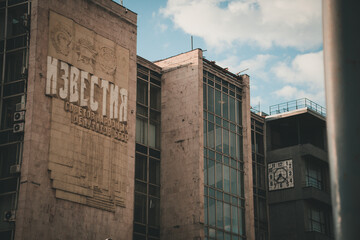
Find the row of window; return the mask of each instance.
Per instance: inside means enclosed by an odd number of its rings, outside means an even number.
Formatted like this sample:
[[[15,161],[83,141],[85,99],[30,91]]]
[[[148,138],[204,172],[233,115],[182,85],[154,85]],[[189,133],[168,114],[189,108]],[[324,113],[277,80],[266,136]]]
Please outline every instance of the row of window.
[[[222,190],[227,193],[242,197],[243,195],[243,172],[236,169],[223,164],[223,163],[208,159],[204,159],[204,184],[217,189]]]
[[[161,83],[159,74],[139,64],[137,66],[137,102],[136,133],[135,175],[134,219],[133,232],[133,240],[158,240],[160,237],[160,150],[160,126],[161,118],[160,114],[161,106]]]
[[[206,230],[209,229],[209,232],[205,232],[205,234],[207,236],[211,239],[214,237],[210,229],[214,229],[215,233],[218,232],[221,234],[225,232],[234,235],[232,236],[245,235],[245,224],[244,209],[216,199],[212,198],[205,197],[204,200],[205,210],[204,215],[205,221],[205,225],[209,227],[204,229]]]
[[[26,99],[21,97],[26,93],[27,78],[26,71],[28,53],[28,37],[27,20],[29,5],[28,1],[22,0],[0,1],[0,207],[2,215],[6,211],[16,210],[17,206],[19,183],[20,179],[15,167],[21,163],[23,140],[23,131],[13,132],[14,123],[14,113],[19,110],[16,106]],[[0,239],[9,240],[14,238],[15,223],[7,221],[3,219],[0,223]]]
[[[245,235],[244,218],[244,178],[242,156],[242,149],[241,102],[242,90],[234,85],[209,72],[204,71],[203,97],[204,115],[204,119],[203,123],[204,129],[204,181],[205,187],[204,191],[205,235],[205,239],[234,239],[239,240]]]
[[[219,90],[205,84],[203,86],[203,105],[204,109],[219,116],[238,124],[241,125],[241,113],[242,105],[241,101],[234,98]]]
[[[230,156],[233,158],[240,159],[242,154],[242,136],[234,132],[228,130],[219,125],[204,120],[204,145],[209,148]]]
[[[255,240],[268,240],[268,219],[266,186],[266,165],[264,155],[265,151],[264,146],[264,123],[261,122],[252,118],[251,121],[251,132],[252,154],[252,165],[253,183],[254,209],[255,231]]]

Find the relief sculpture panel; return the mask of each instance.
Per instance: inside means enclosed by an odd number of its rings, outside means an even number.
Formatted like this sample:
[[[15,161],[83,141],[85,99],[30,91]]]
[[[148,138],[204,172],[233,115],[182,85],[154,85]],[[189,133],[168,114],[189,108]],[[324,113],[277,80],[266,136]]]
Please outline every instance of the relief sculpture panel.
[[[127,189],[127,162],[128,158],[127,147],[128,131],[127,110],[129,63],[129,50],[67,18],[50,11],[49,38],[46,87],[45,94],[51,98],[51,117],[49,163],[48,167],[56,197],[62,199],[109,211],[115,211],[116,206],[125,207],[124,200]]]

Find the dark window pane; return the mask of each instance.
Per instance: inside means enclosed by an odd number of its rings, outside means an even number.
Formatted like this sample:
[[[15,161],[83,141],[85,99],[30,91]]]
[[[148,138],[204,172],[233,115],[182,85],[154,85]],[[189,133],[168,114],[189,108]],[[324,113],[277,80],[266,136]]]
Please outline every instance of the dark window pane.
[[[161,74],[158,73],[151,70],[150,69],[151,75],[151,76],[159,79],[161,78]]]
[[[139,79],[137,79],[137,102],[142,104],[144,105],[148,105],[148,83]]]
[[[137,64],[137,69],[140,70],[145,71],[143,72],[148,72],[149,69],[139,64]]]
[[[203,84],[203,107],[206,111],[207,107],[207,85],[205,84]]]
[[[146,234],[146,226],[144,226],[139,224],[135,224],[133,225],[134,227],[134,232],[145,234]]]
[[[160,237],[160,230],[157,228],[155,228],[149,227],[148,232],[149,235],[157,237]]]
[[[10,240],[12,239],[11,235],[12,237],[12,231],[6,231],[4,232],[0,232],[0,239],[5,240]]]
[[[144,223],[145,225],[146,221],[146,196],[144,195],[139,194],[135,194],[134,219],[135,222]]]
[[[158,110],[160,110],[161,102],[161,89],[157,87],[151,85],[150,88],[150,104],[151,108]]]
[[[208,215],[209,219],[208,221],[210,226],[215,226],[216,219],[215,218],[215,214],[216,210],[215,203],[216,202],[215,199],[209,198],[209,213]]]
[[[3,65],[3,54],[0,54],[0,87],[2,83],[2,80],[1,82],[2,79]],[[0,47],[0,53],[1,51],[1,46]],[[0,43],[1,44],[1,40]]]
[[[237,124],[241,125],[242,121],[241,117],[242,119],[241,110],[242,110],[241,105],[241,101],[236,101],[237,118],[236,120]]]
[[[12,179],[8,179],[0,181],[0,194],[8,192],[11,192],[16,191],[17,187],[17,178],[10,178]]]
[[[214,88],[213,88],[209,86],[208,87],[208,111],[213,112],[214,112]]]
[[[210,122],[208,122],[208,136],[207,134],[208,140],[208,147],[214,149],[215,147],[215,141],[214,139],[215,135],[214,124]]]
[[[137,234],[134,233],[133,238],[133,240],[147,240],[146,236],[144,236]]]
[[[5,9],[1,9],[0,12],[0,38],[1,40],[4,39],[5,35]],[[1,8],[1,4],[0,6]]]
[[[221,96],[221,92],[217,90],[215,90],[215,113],[220,116],[221,116],[221,107],[222,103]]]
[[[160,187],[156,186],[149,185],[149,194],[156,197],[160,197]]]
[[[149,182],[153,184],[160,185],[160,161],[153,159],[150,158],[149,161]]]
[[[217,162],[216,165],[216,188],[221,189],[223,188],[223,176],[222,172],[223,172],[222,168],[222,164]]]
[[[219,201],[216,201],[216,215],[217,213],[216,219],[216,223],[218,228],[222,229],[224,228],[223,223],[223,202]]]
[[[160,147],[160,122],[150,121],[149,130],[149,146],[155,148],[159,149]]]
[[[137,118],[136,119],[136,141],[145,145],[147,145],[147,144],[148,136],[147,138],[148,131],[147,126],[148,128],[147,119]]]
[[[147,181],[147,157],[140,154],[136,154],[135,165],[135,178],[140,180]]]
[[[11,83],[13,84],[8,84],[4,86],[4,97],[13,95],[21,93],[24,93],[25,85],[25,81],[18,81],[20,82]]]
[[[2,178],[10,176],[10,166],[15,165],[18,161],[19,153],[19,149],[18,151],[19,145],[17,144],[11,144],[13,145],[9,145],[2,147],[0,147],[0,177]]]
[[[26,39],[27,39],[26,35],[20,35],[22,36],[15,37],[7,40],[7,51],[17,48],[23,47],[26,46]]]
[[[22,2],[26,2],[28,0],[8,0],[9,7],[11,5],[17,4]]]
[[[16,104],[21,102],[21,97],[19,96],[15,97],[14,97],[6,99],[3,100],[3,105],[1,123],[1,129],[13,128],[13,119],[14,113],[16,110]]]
[[[149,155],[156,158],[160,159],[160,151],[159,150],[155,150],[150,148],[149,151]]]
[[[145,107],[139,104],[137,104],[137,110],[136,108],[137,112],[137,115],[142,115],[140,116],[148,117],[148,107]]]
[[[139,144],[136,144],[136,151],[139,152],[146,154],[147,154],[147,147],[143,146]]]
[[[160,218],[160,203],[159,199],[154,198],[150,197],[149,196],[148,211],[149,215],[148,220],[148,224],[151,226],[159,226]]]
[[[235,115],[236,111],[235,106],[235,99],[231,97],[229,97],[229,106],[230,120],[234,122],[235,122]]]
[[[19,50],[21,51],[18,51],[6,54],[5,73],[5,82],[9,82],[21,79],[22,77],[23,79],[22,73],[21,75],[23,64],[23,60],[24,50]]]
[[[210,186],[214,186],[215,182],[215,162],[213,160],[209,160],[208,169],[208,183]]]
[[[136,181],[135,182],[135,191],[138,192],[146,194],[147,192],[147,184],[142,182]]]
[[[8,13],[7,32],[7,37],[9,37],[21,34],[26,32],[26,30],[23,24],[24,16],[26,12],[27,14],[27,4],[24,4],[19,6],[8,8]]]
[[[145,80],[148,81],[148,75],[146,74],[140,73],[142,72],[137,72],[137,76],[140,77]]]
[[[227,119],[228,119],[228,96],[225,94],[223,94],[222,104],[223,108],[223,117]]]

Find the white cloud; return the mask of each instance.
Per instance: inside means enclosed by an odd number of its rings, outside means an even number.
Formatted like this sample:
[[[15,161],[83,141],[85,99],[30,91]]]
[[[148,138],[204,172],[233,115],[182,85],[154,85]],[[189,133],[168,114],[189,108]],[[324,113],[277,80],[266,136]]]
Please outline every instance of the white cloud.
[[[287,85],[278,90],[273,92],[278,97],[286,101],[301,98],[308,98],[322,105],[325,105],[324,80],[323,51],[298,55],[290,62],[283,61],[276,64],[270,71],[275,74],[276,79]]]
[[[303,98],[307,98],[323,106],[325,106],[325,98],[324,91],[320,90],[315,92],[311,92],[306,90],[302,90],[296,87],[290,86],[291,85],[287,85],[282,88],[278,90],[273,92],[274,95],[282,101],[289,101]]]
[[[160,23],[159,25],[158,25],[161,31],[163,32],[167,30],[168,28],[169,27],[165,24]]]
[[[246,69],[248,69],[254,72],[258,71],[262,71],[266,66],[268,63],[274,56],[267,54],[260,54],[250,59],[244,60],[239,63],[238,64],[239,60],[236,56],[230,56],[227,58],[217,63],[218,64],[225,67],[229,67],[230,71],[236,72],[238,71],[242,71]]]
[[[293,100],[298,98],[298,96],[303,94],[303,92],[300,92],[297,88],[290,86],[287,85],[280,89],[274,92],[277,97],[282,98],[286,100]]]
[[[312,49],[320,46],[322,42],[321,31],[321,0],[245,0],[228,0],[226,7],[220,7],[220,3],[224,3],[224,0],[168,0],[166,7],[160,10],[163,16],[171,18],[175,25],[189,34],[202,37],[210,47],[213,47],[220,51],[225,48],[230,48],[235,43],[244,43],[255,44],[264,48],[269,48],[275,45],[283,47],[294,47],[300,50]]]
[[[291,63],[284,62],[280,62],[273,67],[271,71],[275,73],[276,77],[286,83],[289,83],[297,85],[306,85],[311,90],[316,90],[324,88],[324,70],[323,55],[323,51],[319,51],[319,52],[297,55]]]

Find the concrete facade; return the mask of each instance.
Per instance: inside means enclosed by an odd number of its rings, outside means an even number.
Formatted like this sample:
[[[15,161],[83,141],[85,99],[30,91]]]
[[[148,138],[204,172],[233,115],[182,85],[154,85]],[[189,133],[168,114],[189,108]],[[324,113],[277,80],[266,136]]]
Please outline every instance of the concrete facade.
[[[203,70],[220,73],[223,78],[232,83],[236,84],[234,78],[226,76],[226,70],[212,63],[203,60],[201,50],[197,49],[154,63],[162,68],[162,110],[161,149],[162,153],[161,168],[161,238],[166,239],[204,239],[204,150],[203,101]],[[249,86],[249,79],[248,75],[243,75],[240,84],[243,90],[241,118],[243,128],[242,137],[242,159],[244,163],[244,172],[245,220],[245,233],[248,239],[254,239],[253,193],[252,188],[251,153],[250,105]]]
[[[15,235],[15,239],[103,239],[110,237],[117,239],[131,239],[132,230],[133,202],[134,156],[136,76],[136,14],[111,1],[99,0],[63,1],[51,0],[49,1],[32,1],[31,14],[31,31],[29,56],[28,89],[27,93],[24,146],[19,197]],[[59,88],[65,90],[65,84],[48,88],[47,84],[57,77],[59,84],[67,72],[58,65],[63,66],[89,74],[83,79],[85,87],[75,82],[76,75],[70,76],[70,91],[76,90],[75,83],[85,103],[90,99],[90,76],[96,76],[107,80],[115,92],[117,87],[127,90],[128,95],[126,111],[128,121],[121,122],[126,126],[126,140],[121,141],[91,128],[74,124],[70,112],[66,112],[66,103],[69,99],[68,95],[61,100]],[[83,104],[75,99],[73,105],[83,105],[83,109],[77,108],[79,118],[86,111],[91,112],[89,103]],[[115,66],[108,68],[100,63],[115,57],[118,61]],[[59,66],[59,71],[49,81],[49,66]],[[99,96],[101,87],[95,86],[95,96]],[[95,98],[99,105],[102,99]],[[49,56],[53,64],[49,65]],[[111,101],[108,93],[107,101]],[[53,61],[58,58],[58,63]]]
[[[293,186],[288,187],[284,186],[268,192],[270,239],[332,239],[332,228],[331,205],[329,178],[329,171],[325,129],[326,125],[325,119],[322,115],[306,108],[266,117],[267,137],[266,144],[267,148],[266,159],[269,172],[272,164],[276,164],[282,161],[292,161]],[[268,182],[271,182],[270,175],[268,172]],[[277,175],[275,171],[275,181]]]
[[[202,51],[197,49],[191,52],[173,57],[155,63],[163,69],[162,82],[162,113],[161,120],[162,124],[161,133],[161,147],[162,151],[161,172],[161,237],[163,239],[203,239],[204,235],[203,225],[204,223],[204,200],[203,147],[204,149],[202,123],[203,114],[202,95]]]

